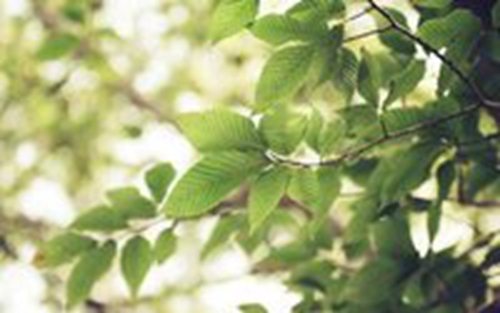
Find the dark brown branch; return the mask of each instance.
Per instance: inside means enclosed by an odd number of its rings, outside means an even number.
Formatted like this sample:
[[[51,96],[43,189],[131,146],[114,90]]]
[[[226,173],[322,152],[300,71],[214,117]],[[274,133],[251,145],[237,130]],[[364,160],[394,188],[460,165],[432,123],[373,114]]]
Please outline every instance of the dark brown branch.
[[[357,13],[356,13],[351,16],[350,16],[343,20],[343,22],[344,24],[350,22],[352,22],[364,16],[373,10],[373,7],[370,6]]]

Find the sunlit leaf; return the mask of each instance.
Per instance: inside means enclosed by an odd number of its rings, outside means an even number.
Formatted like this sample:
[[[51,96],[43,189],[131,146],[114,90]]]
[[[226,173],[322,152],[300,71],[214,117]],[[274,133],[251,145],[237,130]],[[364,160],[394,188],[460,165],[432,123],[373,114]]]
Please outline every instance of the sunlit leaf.
[[[238,187],[249,178],[252,174],[256,174],[259,170],[265,166],[267,162],[261,154],[231,151],[207,155],[187,172],[174,187],[163,209],[168,216],[177,217],[194,217],[210,211],[230,193]]]
[[[258,8],[258,0],[220,0],[211,16],[210,31],[209,29],[210,37],[215,41],[219,41],[235,34],[242,30],[252,22],[257,14]]]
[[[306,80],[312,63],[315,50],[313,46],[303,45],[297,45],[282,49],[273,54],[266,64],[261,75],[257,85],[256,97],[257,109],[264,110],[273,105],[293,96]]]
[[[95,247],[97,243],[95,240],[84,236],[69,232],[60,235],[43,244],[35,257],[34,263],[38,266],[43,267],[54,267],[62,265],[71,261],[76,257],[85,252]]]
[[[276,167],[261,174],[250,187],[250,191],[248,203],[249,216],[251,231],[252,234],[268,217],[277,207],[286,190],[289,179],[289,173],[286,168]]]
[[[166,193],[169,186],[175,177],[175,170],[170,163],[159,163],[152,168],[147,171],[145,175],[145,180],[148,187],[155,200],[158,202],[162,201]]]

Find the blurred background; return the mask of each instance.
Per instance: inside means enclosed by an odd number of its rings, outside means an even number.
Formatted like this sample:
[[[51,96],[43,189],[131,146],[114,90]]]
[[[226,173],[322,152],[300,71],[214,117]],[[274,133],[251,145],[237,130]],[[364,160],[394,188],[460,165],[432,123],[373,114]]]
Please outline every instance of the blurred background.
[[[63,312],[65,268],[56,272],[37,269],[32,263],[38,245],[63,230],[80,212],[102,202],[106,189],[134,184],[143,189],[142,176],[146,168],[159,161],[170,161],[180,173],[184,171],[196,160],[197,154],[171,123],[177,113],[219,106],[231,106],[243,110],[252,103],[254,87],[270,48],[246,34],[214,45],[209,42],[207,28],[214,1],[208,0],[0,0],[0,313],[30,313]],[[131,302],[125,284],[116,271],[107,276],[94,290],[92,300],[80,312],[199,312],[234,313],[242,303],[260,302],[271,312],[288,312],[298,300],[298,295],[288,290],[275,275],[251,276],[251,262],[241,250],[230,249],[203,263],[199,261],[200,247],[207,239],[215,221],[209,218],[198,223],[188,223],[179,228],[179,252],[163,266],[156,268],[149,275],[138,301]],[[474,218],[493,224],[488,215],[472,216],[449,206],[445,222],[448,227],[436,243],[439,249],[471,237],[473,230],[468,223]],[[284,10],[296,1],[290,0],[263,0],[261,14]],[[425,252],[425,222],[416,219],[412,229],[416,243]],[[432,73],[413,96],[416,100],[426,98],[426,86],[433,84]],[[347,30],[363,29],[372,21],[361,20]],[[349,10],[363,10],[363,1],[356,2]],[[385,1],[403,8],[405,1]],[[313,101],[326,101],[323,93]],[[433,194],[426,186],[419,192]]]

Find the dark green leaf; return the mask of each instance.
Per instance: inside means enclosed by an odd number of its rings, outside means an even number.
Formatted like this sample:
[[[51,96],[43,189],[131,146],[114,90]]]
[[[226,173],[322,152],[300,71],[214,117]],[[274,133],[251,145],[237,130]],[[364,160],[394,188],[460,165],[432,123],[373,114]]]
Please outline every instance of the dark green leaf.
[[[492,13],[491,11],[492,17],[492,22],[494,27],[498,29],[499,27],[500,29],[500,2],[497,1],[493,8]]]

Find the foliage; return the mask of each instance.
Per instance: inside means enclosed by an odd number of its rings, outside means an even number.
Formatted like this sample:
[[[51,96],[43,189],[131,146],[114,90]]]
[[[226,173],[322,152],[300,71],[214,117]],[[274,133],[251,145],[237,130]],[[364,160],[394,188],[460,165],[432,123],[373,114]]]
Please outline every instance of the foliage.
[[[500,126],[500,94],[489,91],[498,84],[500,1],[496,2],[486,18],[455,1],[408,1],[419,22],[415,28],[406,12],[382,6],[383,1],[301,0],[280,13],[259,14],[263,0],[220,0],[213,3],[208,34],[212,42],[224,44],[243,33],[269,45],[270,52],[255,85],[254,103],[245,103],[244,107],[219,108],[159,117],[161,122],[171,123],[199,153],[198,159],[187,171],[177,174],[173,165],[165,161],[147,168],[140,183],[147,188],[124,187],[107,191],[104,203],[82,212],[66,230],[40,246],[35,263],[41,267],[73,266],[67,282],[67,307],[74,308],[89,298],[93,288],[119,258],[121,273],[133,298],[141,298],[140,287],[154,266],[173,258],[180,250],[179,229],[193,220],[200,221],[216,217],[217,222],[198,257],[205,261],[232,242],[251,257],[256,275],[286,273],[284,284],[302,297],[292,312],[372,312],[486,312],[500,300],[493,298],[496,287],[489,277],[500,260],[496,232],[477,230],[473,241],[441,251],[433,246],[443,229],[445,206],[454,203],[459,207],[496,202],[498,187],[497,137]],[[77,35],[58,30],[46,38],[35,54],[39,62],[56,61],[82,53],[88,43]],[[418,250],[412,237],[413,216],[425,216],[429,248],[425,251]],[[98,52],[83,57],[113,82],[116,75]],[[375,29],[354,36],[348,27],[359,18],[373,19]],[[141,100],[135,90],[124,90],[136,105],[157,115],[155,107]],[[241,312],[267,312],[263,305],[254,303],[240,305]],[[86,15],[73,6],[64,13],[77,24]],[[341,195],[350,188],[356,190],[354,198],[344,202]],[[157,237],[145,236],[145,231],[162,224]],[[275,240],[278,234],[292,235],[286,243]],[[431,57],[442,62],[433,73]],[[96,117],[89,114],[89,120],[80,121],[82,129]],[[431,186],[436,190],[423,196],[421,190]],[[62,141],[76,145],[73,138],[58,138]],[[421,87],[431,81],[432,91]],[[52,121],[51,127],[63,127]],[[260,247],[265,254],[254,253]]]

